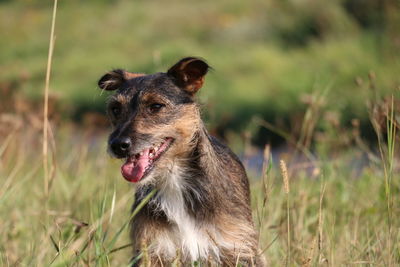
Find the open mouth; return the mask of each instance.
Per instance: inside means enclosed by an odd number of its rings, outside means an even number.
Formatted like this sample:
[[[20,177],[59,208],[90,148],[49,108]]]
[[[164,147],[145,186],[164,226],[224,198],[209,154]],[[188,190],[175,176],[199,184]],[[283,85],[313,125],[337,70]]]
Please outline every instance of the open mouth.
[[[174,140],[171,138],[165,138],[163,141],[157,144],[153,144],[153,146],[149,147],[134,155],[128,157],[125,163],[122,165],[121,170],[122,175],[127,181],[137,183],[143,178],[148,175],[153,168],[156,161],[160,158],[162,154],[166,152]]]

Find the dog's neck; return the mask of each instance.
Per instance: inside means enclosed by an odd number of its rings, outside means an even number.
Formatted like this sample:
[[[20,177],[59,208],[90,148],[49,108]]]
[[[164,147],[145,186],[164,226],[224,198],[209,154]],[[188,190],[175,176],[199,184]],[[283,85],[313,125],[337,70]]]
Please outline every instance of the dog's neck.
[[[151,182],[139,187],[136,195],[137,201],[145,197],[148,192],[154,188],[158,190],[157,194],[151,201],[149,208],[154,211],[152,214],[160,214],[165,213],[167,219],[174,214],[176,209],[180,208],[200,220],[208,218],[213,215],[216,198],[215,190],[212,191],[214,178],[218,176],[222,167],[219,161],[207,131],[202,124],[194,134],[188,151],[180,157],[172,159],[168,166],[156,175],[149,177]]]
[[[183,249],[188,252],[191,262],[200,258],[206,259],[210,256],[215,258],[219,258],[219,251],[215,243],[211,242],[207,234],[207,230],[202,230],[204,225],[208,225],[208,221],[213,215],[215,203],[211,203],[215,197],[211,195],[213,191],[212,179],[209,176],[208,170],[212,168],[205,169],[205,165],[209,164],[214,152],[206,130],[202,128],[202,131],[193,136],[195,144],[186,158],[179,158],[174,160],[164,177],[157,177],[162,182],[151,186],[157,188],[158,192],[150,201],[147,206],[147,210],[151,217],[156,220],[160,220],[172,226],[176,231],[179,242]],[[174,255],[175,250],[164,245],[157,247],[164,253]]]

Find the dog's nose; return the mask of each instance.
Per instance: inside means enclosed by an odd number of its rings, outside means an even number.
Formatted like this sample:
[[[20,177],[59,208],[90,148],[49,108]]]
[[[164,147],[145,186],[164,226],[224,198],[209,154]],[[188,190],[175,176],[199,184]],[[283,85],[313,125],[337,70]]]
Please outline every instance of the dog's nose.
[[[130,138],[128,137],[122,137],[118,138],[115,138],[111,141],[110,146],[114,154],[123,157],[127,155],[127,153],[131,147],[132,143]]]

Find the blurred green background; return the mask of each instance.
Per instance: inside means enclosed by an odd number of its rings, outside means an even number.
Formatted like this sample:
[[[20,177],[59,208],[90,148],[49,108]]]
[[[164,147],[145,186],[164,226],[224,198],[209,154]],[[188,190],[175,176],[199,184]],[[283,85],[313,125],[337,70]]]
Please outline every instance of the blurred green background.
[[[293,0],[243,1],[239,0],[167,1],[156,0],[146,1],[111,0],[60,0],[57,13],[56,38],[51,81],[51,95],[56,101],[53,113],[60,114],[61,119],[72,119],[80,123],[87,112],[103,112],[106,95],[97,90],[97,81],[103,73],[113,68],[124,68],[131,71],[149,73],[165,70],[183,56],[199,56],[205,58],[214,69],[208,76],[206,86],[201,90],[200,100],[204,105],[204,113],[210,128],[222,137],[231,130],[239,132],[247,128],[251,117],[256,114],[288,131],[296,131],[296,124],[303,115],[311,96],[317,92],[323,92],[327,94],[324,110],[336,114],[337,119],[345,126],[356,117],[366,129],[365,135],[372,131],[369,127],[367,110],[365,105],[370,93],[367,84],[368,76],[373,76],[380,92],[384,94],[398,88],[400,84],[400,21],[399,2],[394,0]],[[43,92],[53,0],[1,0],[0,5],[0,87],[3,111],[11,111],[16,105],[9,104],[12,97],[35,103],[39,110]],[[268,130],[255,135],[256,142],[264,143],[274,136]]]

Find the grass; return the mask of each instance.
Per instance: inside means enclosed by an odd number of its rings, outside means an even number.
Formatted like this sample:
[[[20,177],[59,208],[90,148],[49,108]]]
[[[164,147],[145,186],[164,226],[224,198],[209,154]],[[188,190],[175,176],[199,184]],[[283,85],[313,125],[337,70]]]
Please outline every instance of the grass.
[[[48,134],[49,130],[48,119],[49,94],[50,78],[51,67],[52,63],[52,59],[54,48],[54,36],[56,16],[57,6],[57,0],[55,0],[54,4],[52,22],[51,26],[50,41],[49,48],[47,65],[46,74],[43,107],[44,105],[43,112],[43,160],[44,176],[44,180],[45,194],[48,194],[49,187],[49,183],[48,160]]]
[[[31,130],[19,129],[11,133],[2,144],[0,172],[3,177],[0,193],[0,250],[2,266],[24,265],[35,266],[81,266],[86,264],[102,266],[126,266],[130,259],[130,243],[126,227],[130,217],[130,206],[133,201],[133,187],[119,175],[119,161],[110,159],[105,150],[105,133],[98,136],[89,135],[74,128],[58,128],[56,137],[57,151],[55,159],[56,169],[53,183],[46,199],[43,185],[42,161],[37,152],[41,146],[40,132]],[[314,266],[320,264],[335,266],[358,264],[369,266],[396,266],[400,262],[399,253],[399,203],[394,196],[400,189],[398,172],[393,171],[389,186],[392,193],[390,208],[391,216],[389,221],[384,167],[370,162],[356,178],[348,162],[350,158],[360,157],[361,150],[354,146],[351,152],[328,160],[318,159],[318,166],[311,170],[291,162],[289,157],[279,156],[288,162],[290,172],[290,203],[278,166],[269,158],[265,169],[268,173],[264,179],[249,168],[252,190],[253,217],[260,232],[260,246],[272,266],[283,266],[287,261],[289,266]]]
[[[280,168],[282,173],[284,188],[287,197],[286,201],[287,213],[287,257],[286,266],[289,266],[291,263],[291,243],[290,224],[290,197],[289,195],[290,191],[289,182],[289,178],[287,168],[285,161],[281,160],[280,163]]]

